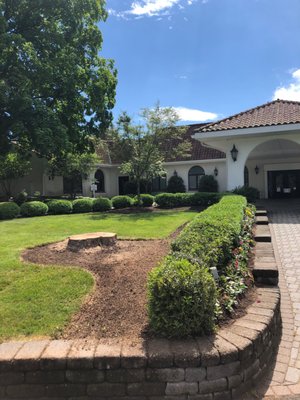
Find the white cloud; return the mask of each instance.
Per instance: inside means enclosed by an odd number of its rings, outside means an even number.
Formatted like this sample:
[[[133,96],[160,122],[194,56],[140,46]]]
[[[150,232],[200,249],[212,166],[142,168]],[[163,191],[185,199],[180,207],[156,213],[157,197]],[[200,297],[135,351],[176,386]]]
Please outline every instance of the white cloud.
[[[274,93],[273,98],[273,100],[280,99],[296,101],[300,101],[300,69],[298,69],[293,71],[292,74],[293,82],[286,86],[282,86],[277,88]]]
[[[217,119],[218,115],[214,113],[209,112],[205,112],[197,109],[192,109],[184,107],[173,107],[174,109],[177,113],[180,119],[180,120],[184,121],[203,122]]]
[[[131,4],[131,9],[128,13],[135,15],[145,15],[149,16],[158,15],[161,11],[165,11],[167,9],[171,8],[178,3],[179,3],[180,0],[144,0],[140,1],[136,1]]]

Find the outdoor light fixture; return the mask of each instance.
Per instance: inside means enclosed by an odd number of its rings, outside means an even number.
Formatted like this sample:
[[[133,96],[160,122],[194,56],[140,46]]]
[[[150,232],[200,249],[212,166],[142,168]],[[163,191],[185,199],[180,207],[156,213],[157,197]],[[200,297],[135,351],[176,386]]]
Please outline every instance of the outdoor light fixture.
[[[256,174],[260,173],[259,172],[259,168],[256,164],[255,170],[254,168]]]
[[[238,151],[236,147],[235,146],[234,144],[233,147],[231,151],[230,151],[232,158],[233,161],[235,162],[237,159]]]
[[[218,176],[218,170],[216,166],[214,169],[214,175],[217,176]]]

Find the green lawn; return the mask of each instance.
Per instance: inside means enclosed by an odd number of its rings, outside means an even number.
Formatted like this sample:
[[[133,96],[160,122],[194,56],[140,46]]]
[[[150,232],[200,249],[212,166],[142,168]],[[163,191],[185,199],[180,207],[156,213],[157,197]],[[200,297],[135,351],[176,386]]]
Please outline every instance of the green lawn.
[[[90,274],[78,268],[42,267],[20,262],[20,252],[25,248],[56,241],[61,240],[73,234],[97,231],[109,231],[116,232],[118,237],[129,238],[162,238],[166,237],[184,223],[192,219],[196,213],[188,211],[160,211],[160,212],[132,214],[106,214],[100,213],[56,216],[38,217],[27,219],[18,219],[0,222],[0,342],[9,338],[20,338],[28,336],[53,336],[61,330],[69,320],[71,315],[77,310],[87,294],[92,290],[94,282]]]

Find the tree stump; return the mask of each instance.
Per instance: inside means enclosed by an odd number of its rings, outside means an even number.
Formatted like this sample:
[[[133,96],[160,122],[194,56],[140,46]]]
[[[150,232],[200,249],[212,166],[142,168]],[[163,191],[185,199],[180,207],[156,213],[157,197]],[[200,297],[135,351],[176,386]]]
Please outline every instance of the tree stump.
[[[99,246],[112,246],[116,243],[117,237],[116,233],[106,232],[95,232],[91,233],[76,235],[69,237],[67,248],[72,251],[77,251],[83,249]]]

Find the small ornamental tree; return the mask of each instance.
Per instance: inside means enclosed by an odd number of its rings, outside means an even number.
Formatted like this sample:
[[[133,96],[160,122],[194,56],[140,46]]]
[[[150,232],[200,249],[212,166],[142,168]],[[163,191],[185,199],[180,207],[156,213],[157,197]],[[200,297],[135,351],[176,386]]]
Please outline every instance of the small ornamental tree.
[[[182,193],[186,192],[186,187],[185,187],[183,179],[176,173],[174,173],[174,175],[169,178],[167,188],[167,192],[172,193]]]
[[[144,122],[144,125],[134,125],[128,115],[124,112],[119,118],[117,124],[108,134],[108,139],[112,144],[112,150],[122,157],[121,172],[130,176],[130,178],[135,180],[137,184],[137,203],[141,203],[140,195],[141,191],[141,181],[145,180],[149,182],[156,177],[166,175],[163,166],[163,162],[175,160],[179,155],[184,156],[188,154],[190,150],[190,143],[182,138],[187,129],[176,125],[179,119],[174,109],[170,108],[161,108],[158,103],[153,109],[143,109],[141,113],[141,117]]]
[[[4,156],[0,156],[0,182],[2,189],[8,198],[12,196],[13,186],[15,179],[25,177],[31,170],[31,164],[29,160],[16,152],[10,152]]]

